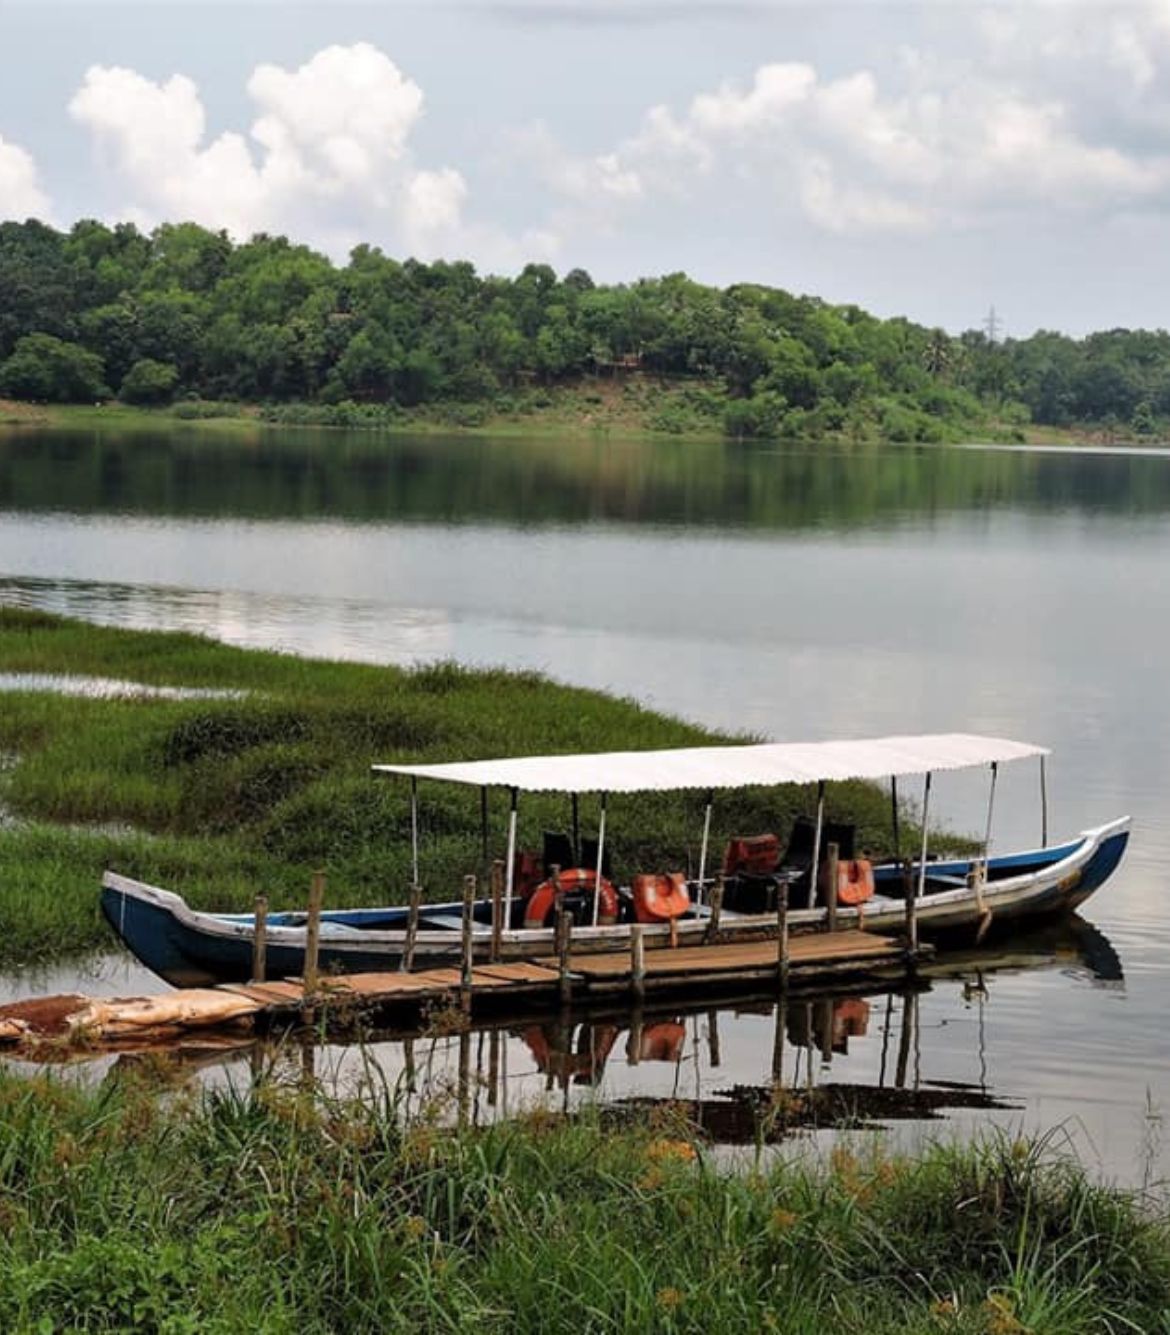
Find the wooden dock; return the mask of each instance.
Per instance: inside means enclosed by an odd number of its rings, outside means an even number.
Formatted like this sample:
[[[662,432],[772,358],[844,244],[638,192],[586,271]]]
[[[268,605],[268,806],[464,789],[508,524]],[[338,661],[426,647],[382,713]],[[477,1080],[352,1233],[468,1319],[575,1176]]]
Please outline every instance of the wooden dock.
[[[75,1041],[108,1045],[226,1027],[268,1028],[297,1023],[309,1014],[339,1028],[363,1016],[407,1011],[416,1014],[447,1010],[489,1013],[503,1004],[547,1014],[551,1007],[589,1003],[590,999],[657,996],[739,991],[769,983],[780,992],[803,992],[829,982],[896,981],[911,973],[917,961],[932,952],[928,946],[911,953],[900,940],[856,930],[845,930],[794,937],[780,949],[776,940],[641,950],[639,938],[631,951],[571,955],[567,939],[558,954],[527,962],[482,964],[415,971],[320,976],[308,989],[301,978],[178,990],[152,997],[105,1000],[76,996],[36,999],[0,1007],[0,1045],[27,1047],[48,1041]]]

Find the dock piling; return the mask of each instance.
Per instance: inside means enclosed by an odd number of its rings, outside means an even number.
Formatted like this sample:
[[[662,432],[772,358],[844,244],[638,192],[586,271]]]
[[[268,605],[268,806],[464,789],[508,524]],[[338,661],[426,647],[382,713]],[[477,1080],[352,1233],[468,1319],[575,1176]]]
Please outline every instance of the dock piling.
[[[305,954],[302,979],[305,1002],[311,1005],[318,988],[320,923],[325,887],[325,871],[319,870],[312,875],[307,915]]]
[[[498,962],[501,952],[502,931],[505,925],[503,919],[504,864],[501,859],[495,859],[491,865],[492,931],[490,958],[493,963]]]
[[[827,927],[830,932],[836,932],[838,924],[838,891],[839,847],[837,843],[832,842],[827,845],[825,894],[827,911]]]
[[[705,935],[705,943],[709,944],[717,940],[720,928],[720,922],[724,893],[724,879],[721,874],[711,892],[710,905],[710,914]]]
[[[422,889],[417,882],[410,885],[407,927],[400,970],[407,973],[412,969],[419,923]]]
[[[559,984],[559,996],[562,1004],[566,1004],[571,1000],[572,982],[570,969],[571,957],[571,939],[573,920],[571,913],[562,908],[557,912],[555,934]]]
[[[476,879],[474,875],[466,875],[463,880],[463,885],[460,994],[462,1008],[465,1012],[470,1011],[473,976],[473,914],[476,889]]]
[[[782,882],[777,887],[776,911],[777,915],[777,967],[780,987],[783,992],[788,989],[790,956],[789,945],[788,909],[789,887],[787,882]]]
[[[263,891],[255,896],[254,921],[252,982],[262,982],[266,981],[268,896]]]
[[[631,983],[633,994],[640,1001],[645,995],[645,961],[643,931],[643,925],[635,923],[630,928],[631,974]]]

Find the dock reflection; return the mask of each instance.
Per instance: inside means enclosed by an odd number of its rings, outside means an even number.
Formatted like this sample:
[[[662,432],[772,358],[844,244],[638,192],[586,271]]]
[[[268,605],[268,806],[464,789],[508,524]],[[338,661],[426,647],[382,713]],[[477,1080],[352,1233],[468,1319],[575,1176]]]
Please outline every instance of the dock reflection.
[[[898,1121],[933,1121],[959,1110],[1018,1109],[1034,1090],[995,1087],[986,1016],[999,990],[1026,975],[1058,972],[1081,985],[1119,989],[1125,985],[1121,963],[1105,936],[1076,917],[975,949],[942,951],[921,969],[913,984],[894,991],[835,991],[791,1000],[759,992],[729,1001],[566,1010],[553,1014],[500,1016],[471,1028],[446,1012],[413,1029],[372,1029],[350,1042],[305,1032],[268,1040],[250,1036],[186,1040],[92,1061],[95,1076],[109,1081],[157,1079],[165,1086],[181,1080],[240,1090],[264,1081],[294,1084],[321,1097],[377,1098],[406,1120],[423,1117],[443,1124],[480,1124],[541,1109],[566,1115],[591,1104],[615,1122],[646,1118],[662,1108],[686,1118],[716,1145],[772,1143],[809,1129],[876,1127]]]

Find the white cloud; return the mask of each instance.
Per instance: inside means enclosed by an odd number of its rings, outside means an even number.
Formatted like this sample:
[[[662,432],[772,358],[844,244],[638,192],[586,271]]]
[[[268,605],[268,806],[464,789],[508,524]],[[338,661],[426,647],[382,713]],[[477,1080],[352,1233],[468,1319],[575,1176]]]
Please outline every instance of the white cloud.
[[[18,145],[8,142],[0,135],[0,220],[8,219],[22,221],[32,216],[47,221],[51,211],[49,201],[39,184],[36,164],[31,154]]]
[[[799,216],[835,233],[910,232],[945,226],[971,227],[1041,203],[1045,209],[1103,215],[1170,205],[1170,0],[1118,10],[1103,27],[1062,25],[1059,10],[995,12],[975,25],[984,45],[966,62],[942,66],[926,52],[903,49],[899,67],[884,86],[870,69],[826,79],[809,63],[780,62],[760,65],[747,85],[726,82],[695,95],[681,112],[662,105],[648,110],[636,132],[608,152],[587,158],[566,156],[545,131],[541,146],[546,180],[569,205],[586,199],[590,226],[603,211],[611,227],[635,205],[662,195],[719,196],[725,178],[756,186],[751,206]],[[1106,131],[1139,102],[1145,138]],[[1112,119],[1090,103],[1100,95],[1100,69],[1108,69]],[[602,164],[609,179],[638,182],[629,192],[605,191]],[[1078,83],[1069,85],[1068,62],[1078,62]],[[573,226],[565,206],[557,216],[562,227]],[[1099,75],[1095,83],[1086,74],[1093,59]]]
[[[130,191],[124,212],[150,220],[191,219],[244,238],[256,231],[291,231],[339,254],[358,240],[409,246],[421,254],[432,253],[454,239],[466,195],[465,181],[454,168],[422,169],[415,165],[408,140],[423,111],[423,92],[382,52],[368,43],[326,47],[294,71],[270,64],[257,65],[246,86],[257,112],[247,136],[235,130],[206,141],[206,116],[197,85],[180,73],[159,84],[128,68],[93,66],[68,107],[74,119],[91,131],[98,146]]]

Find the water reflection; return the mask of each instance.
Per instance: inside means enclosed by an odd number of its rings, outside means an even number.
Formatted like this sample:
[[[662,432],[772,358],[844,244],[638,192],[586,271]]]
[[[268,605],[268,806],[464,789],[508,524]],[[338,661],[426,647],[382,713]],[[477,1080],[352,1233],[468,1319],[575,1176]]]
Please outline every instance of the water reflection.
[[[163,1073],[166,1085],[184,1073],[208,1085],[244,1088],[257,1079],[308,1085],[330,1097],[395,1094],[403,1117],[477,1122],[542,1108],[566,1112],[597,1102],[613,1117],[641,1117],[665,1102],[690,1119],[717,1145],[781,1141],[797,1132],[935,1121],[960,1111],[983,1114],[1020,1110],[1022,1091],[994,1078],[995,1054],[983,1019],[997,992],[1023,973],[1056,972],[1061,982],[1121,989],[1122,965],[1104,935],[1077,917],[977,950],[941,954],[924,967],[914,986],[890,992],[837,990],[782,1000],[757,989],[728,1002],[629,1008],[599,1006],[544,1015],[506,1014],[468,1028],[444,1012],[417,1026],[372,1028],[344,1041],[307,1034],[187,1036],[179,1042],[153,1043],[114,1056],[49,1048],[43,1059],[88,1066],[97,1078],[116,1080]],[[956,1014],[978,1017],[965,1053],[957,1049],[946,1020]],[[1015,1045],[1028,1040],[1020,1034],[1000,1040]],[[956,1076],[956,1058],[972,1072]],[[10,1063],[30,1071],[31,1060]]]
[[[283,430],[227,436],[194,428],[163,433],[11,431],[0,434],[0,510],[227,518],[470,523],[497,522],[524,526],[609,522],[746,529],[843,528],[1009,506],[1040,512],[1070,511],[1131,516],[1170,512],[1170,470],[1165,457],[1150,451],[1069,452],[832,445],[770,446],[714,441],[703,443],[566,438],[498,439]]]

